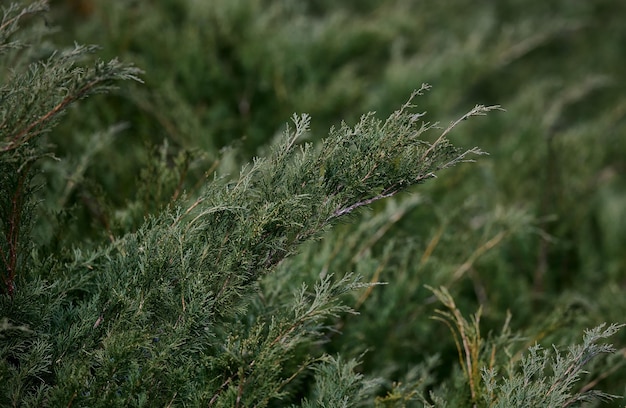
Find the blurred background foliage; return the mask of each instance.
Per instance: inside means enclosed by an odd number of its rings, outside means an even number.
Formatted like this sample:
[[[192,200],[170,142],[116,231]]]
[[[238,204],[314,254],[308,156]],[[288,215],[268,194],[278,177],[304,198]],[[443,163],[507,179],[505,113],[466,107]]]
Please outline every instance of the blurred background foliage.
[[[352,125],[368,110],[383,118],[400,106],[423,81],[435,89],[417,101],[419,109],[446,124],[478,104],[501,104],[507,111],[464,123],[451,134],[455,145],[478,147],[490,153],[475,164],[459,166],[406,195],[390,199],[354,216],[353,223],[338,226],[264,280],[250,315],[282,303],[303,281],[314,282],[320,274],[356,272],[373,282],[388,282],[346,300],[361,313],[330,322],[339,332],[318,348],[364,358],[362,372],[410,384],[418,364],[429,365],[440,380],[454,373],[458,356],[447,326],[429,318],[440,305],[424,285],[448,287],[466,317],[482,307],[482,333],[499,332],[510,312],[512,329],[522,335],[519,350],[538,342],[565,344],[579,341],[582,329],[604,322],[624,322],[626,313],[626,111],[626,2],[615,0],[496,1],[326,0],[164,0],[141,1],[55,0],[48,24],[57,29],[48,39],[56,44],[89,43],[102,45],[101,57],[128,60],[145,70],[145,83],[90,100],[68,114],[49,139],[61,161],[46,161],[40,170],[48,185],[39,194],[53,204],[36,230],[39,241],[62,253],[78,242],[98,244],[117,234],[134,230],[145,217],[185,194],[192,197],[204,180],[218,170],[236,175],[241,164],[265,152],[294,111],[312,115],[312,140],[324,137],[330,127],[344,120]],[[626,332],[613,339],[620,350],[613,360],[595,369],[598,389],[626,396]]]

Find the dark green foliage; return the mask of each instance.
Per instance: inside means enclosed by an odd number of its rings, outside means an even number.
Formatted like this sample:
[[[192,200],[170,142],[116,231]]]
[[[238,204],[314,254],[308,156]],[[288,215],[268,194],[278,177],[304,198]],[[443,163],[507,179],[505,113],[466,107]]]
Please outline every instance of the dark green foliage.
[[[73,103],[92,94],[109,91],[116,80],[137,79],[138,69],[124,66],[116,60],[107,62],[99,61],[90,67],[77,67],[77,61],[97,48],[76,45],[73,49],[61,52],[53,52],[49,56],[27,63],[32,56],[22,50],[28,45],[17,36],[13,37],[22,21],[47,9],[46,2],[36,2],[23,9],[14,4],[4,10],[1,27],[3,62],[15,60],[14,66],[3,64],[3,83],[0,89],[2,108],[0,115],[2,134],[0,145],[1,162],[2,214],[1,224],[3,240],[0,245],[2,258],[3,293],[13,295],[15,277],[21,267],[23,254],[30,252],[30,246],[23,242],[30,239],[24,229],[28,226],[32,191],[32,165],[39,158],[49,153],[37,146],[42,143],[37,140],[57,123],[59,116]]]
[[[471,2],[242,0],[133,2],[57,0],[49,13],[47,2],[6,6],[0,32],[0,216],[3,284],[0,302],[0,406],[291,406],[470,407],[624,405],[624,354],[603,342],[608,337],[623,345],[621,326],[602,322],[623,322],[626,220],[623,176],[624,135],[623,4],[610,0],[538,2]],[[475,103],[502,103],[509,111],[478,120],[462,120],[498,108]],[[484,153],[475,144],[490,152],[472,166],[454,166]],[[75,41],[103,44],[57,50]],[[426,120],[459,116],[447,126]],[[120,63],[117,56],[146,70]],[[452,143],[449,136],[471,134]],[[122,91],[110,92],[126,78]]]

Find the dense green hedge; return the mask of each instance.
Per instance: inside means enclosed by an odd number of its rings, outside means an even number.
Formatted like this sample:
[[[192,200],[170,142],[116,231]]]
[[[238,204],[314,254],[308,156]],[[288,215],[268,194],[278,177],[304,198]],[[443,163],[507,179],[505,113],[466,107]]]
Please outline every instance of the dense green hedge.
[[[1,314],[5,318],[2,377],[26,365],[17,358],[11,338],[37,332],[42,346],[38,352],[48,374],[42,381],[41,401],[67,401],[68,390],[83,387],[92,394],[77,394],[87,407],[97,390],[103,390],[103,399],[131,405],[179,405],[202,386],[202,376],[222,370],[224,377],[204,379],[225,392],[199,393],[188,404],[207,402],[245,406],[238,392],[247,387],[244,400],[281,406],[312,404],[333,406],[344,398],[363,405],[398,406],[449,405],[516,406],[561,406],[575,402],[567,398],[593,387],[618,396],[607,406],[626,404],[625,331],[609,339],[620,351],[594,361],[580,381],[554,381],[560,368],[531,346],[557,344],[568,362],[581,362],[564,347],[582,342],[583,330],[604,323],[623,323],[626,310],[626,104],[625,3],[617,0],[476,2],[241,0],[131,2],[55,1],[49,14],[24,19],[31,49],[2,51],[3,96],[15,85],[12,74],[74,42],[101,45],[96,55],[106,61],[117,57],[142,69],[142,83],[123,83],[120,90],[78,101],[39,140],[34,154],[28,145],[9,161],[3,152],[3,174],[23,170],[21,162],[40,157],[32,166],[32,218],[27,222],[32,240],[19,261],[28,266],[15,297],[3,299]],[[282,229],[279,213],[292,228],[310,221],[309,201],[290,197],[297,189],[275,173],[279,163],[293,172],[294,161],[280,162],[285,125],[294,112],[311,114],[311,131],[301,135],[317,154],[333,125],[336,139],[370,110],[380,119],[387,118],[426,82],[434,89],[413,101],[423,120],[440,120],[441,131],[431,130],[422,136],[432,144],[444,128],[478,104],[503,106],[506,110],[458,124],[447,137],[462,151],[478,146],[490,155],[438,173],[438,178],[349,214],[346,222],[325,224],[309,235]],[[130,282],[118,287],[120,278],[130,279],[135,264],[124,257],[124,251],[178,242],[166,227],[185,209],[211,191],[215,208],[236,197],[251,209],[225,220],[241,229],[247,216],[271,221],[270,232],[288,240],[273,243],[287,259],[277,264],[230,253],[231,268],[248,261],[255,272],[242,281],[239,305],[218,321],[193,310],[194,325],[215,325],[215,332],[184,345],[197,328],[168,321],[179,305],[166,284],[154,284],[149,316],[135,310]],[[223,192],[247,177],[241,167],[257,156],[266,157],[271,166],[260,172],[268,186],[282,186],[274,197],[263,189],[232,198]],[[274,343],[296,318],[286,312],[324,298],[293,348],[281,356]],[[158,357],[142,368],[158,383],[141,384],[141,358],[126,365],[99,360],[102,347],[115,356],[117,344],[140,345]],[[95,318],[117,301],[103,332],[83,336],[80,350],[44,339],[51,326],[88,334]],[[165,251],[151,262],[145,279],[177,280]],[[186,274],[195,296],[215,290],[215,281]],[[242,381],[256,363],[277,376],[258,383]],[[159,326],[190,331],[167,337],[140,327],[143,320]],[[591,355],[606,351],[593,345],[607,333],[590,332],[583,350]],[[58,322],[36,317],[34,299],[38,299]],[[118,388],[101,386],[118,370],[126,370]],[[357,145],[346,150],[374,161],[368,150]],[[275,198],[278,207],[263,207],[263,193]],[[78,360],[76,364],[50,362],[67,354]],[[192,347],[212,343],[208,358]],[[11,210],[3,212],[2,229],[9,230]],[[566,387],[558,392],[541,387],[542,381]],[[544,375],[523,371],[547,363]],[[78,66],[93,66],[91,56],[80,56]],[[106,80],[139,75],[121,70]],[[31,392],[36,382],[26,379],[21,393]],[[93,268],[111,275],[94,278],[86,272]],[[19,181],[3,179],[3,194]],[[297,296],[304,283],[318,291]],[[3,38],[3,44],[21,38],[19,31]],[[98,366],[78,362],[87,355],[98,361]],[[339,177],[324,166],[317,176]],[[359,161],[346,161],[347,171],[359,169]],[[354,279],[386,285],[360,287]],[[482,368],[498,369],[493,382]],[[301,193],[323,198],[322,189]],[[275,396],[273,387],[288,379]],[[4,391],[2,403],[15,400]],[[539,399],[554,394],[565,399]]]

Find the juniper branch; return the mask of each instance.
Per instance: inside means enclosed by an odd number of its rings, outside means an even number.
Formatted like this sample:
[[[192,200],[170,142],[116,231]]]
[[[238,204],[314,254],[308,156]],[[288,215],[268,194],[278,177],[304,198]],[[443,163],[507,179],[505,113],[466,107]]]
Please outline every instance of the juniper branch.
[[[329,136],[317,148],[310,143],[296,144],[302,135],[308,131],[309,117],[294,118],[295,130],[287,129],[281,142],[267,158],[258,158],[243,168],[239,177],[234,180],[219,178],[207,184],[205,192],[188,207],[179,209],[142,229],[138,235],[130,235],[116,245],[120,250],[120,262],[127,266],[119,270],[130,271],[160,269],[159,262],[170,263],[172,276],[190,269],[204,277],[206,287],[212,288],[211,309],[218,315],[233,313],[233,307],[253,283],[298,249],[302,243],[318,236],[339,218],[353,212],[357,209],[398,193],[426,180],[441,169],[463,161],[468,153],[481,154],[479,150],[466,151],[453,146],[443,137],[439,136],[434,144],[429,143],[423,134],[434,128],[417,119],[410,111],[412,100],[420,91],[413,94],[406,104],[384,121],[365,114],[353,128],[343,124],[339,129],[331,129]],[[143,253],[137,253],[136,247],[149,248]],[[153,243],[152,248],[141,241]]]
[[[63,52],[55,52],[46,59],[31,63],[20,55],[17,62],[9,64],[0,84],[0,168],[2,175],[0,181],[0,255],[2,270],[2,293],[13,295],[19,260],[25,257],[30,241],[25,227],[33,212],[31,163],[48,154],[40,143],[33,143],[36,138],[54,127],[58,118],[71,104],[91,95],[112,90],[117,81],[130,79],[141,82],[139,69],[122,63],[115,59],[107,62],[99,60],[92,65],[82,66],[79,61],[99,48],[94,46],[83,46],[76,44],[73,48]],[[9,48],[24,48],[30,46],[19,41],[8,42],[10,37],[19,29],[20,23],[27,17],[41,14],[48,9],[48,1],[36,1],[24,7],[14,4],[2,9],[2,19],[0,23],[0,56]],[[27,35],[34,30],[24,30]]]
[[[88,53],[94,52],[97,48],[76,45],[72,51],[50,57],[46,62],[33,65],[27,73],[19,75],[12,79],[14,88],[21,92],[12,91],[2,96],[8,105],[8,109],[4,113],[3,129],[12,129],[11,133],[2,135],[3,142],[0,146],[0,152],[5,152],[13,150],[27,143],[33,138],[50,129],[54,123],[52,120],[65,110],[71,104],[92,94],[110,91],[115,81],[131,79],[140,82],[138,75],[142,72],[137,68],[125,65],[115,59],[108,62],[98,61],[94,66],[83,69],[75,66],[76,59]],[[32,91],[38,97],[28,103],[25,110],[21,101],[16,100],[23,91],[22,87],[36,87]]]

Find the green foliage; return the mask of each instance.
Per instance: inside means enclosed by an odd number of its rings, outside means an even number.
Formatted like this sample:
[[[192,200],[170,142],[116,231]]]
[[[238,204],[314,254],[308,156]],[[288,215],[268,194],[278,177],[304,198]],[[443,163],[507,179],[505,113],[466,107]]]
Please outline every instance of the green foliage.
[[[564,406],[623,403],[624,354],[603,342],[610,335],[623,345],[622,325],[602,325],[606,321],[623,321],[624,226],[624,108],[621,3],[612,0],[480,3],[456,0],[450,4],[391,0],[326,2],[248,0],[132,2],[57,1],[49,14],[46,1],[4,7],[0,32],[0,216],[3,283],[0,310],[0,406],[383,406]],[[509,112],[464,122],[499,107],[480,104],[463,115],[477,101],[504,103]],[[56,50],[76,39],[104,45]],[[467,142],[490,151],[473,166],[454,166],[484,153]],[[459,116],[444,127],[425,118]],[[427,97],[428,84],[411,93],[423,80],[437,85]],[[473,134],[469,141],[447,139],[462,133]],[[116,57],[134,62],[147,72],[119,62]],[[295,111],[292,125],[281,131],[284,121]],[[111,92],[119,81],[128,79],[122,91]]]
[[[624,325],[611,325],[606,328],[602,325],[590,330],[586,331],[583,340],[583,344],[570,346],[566,355],[562,355],[558,350],[544,350],[539,344],[529,348],[528,355],[523,357],[519,364],[522,372],[515,372],[499,384],[496,376],[496,369],[483,370],[483,379],[485,383],[485,401],[489,407],[502,407],[538,405],[543,406],[559,406],[564,407],[575,406],[582,402],[591,402],[595,400],[601,400],[608,401],[617,397],[585,387],[580,392],[572,393],[572,388],[580,379],[581,375],[585,373],[584,368],[593,358],[602,353],[611,353],[616,350],[611,346],[604,344],[596,344],[601,340],[615,334]],[[546,375],[546,364],[550,364],[549,370]]]
[[[13,295],[15,277],[22,265],[22,254],[30,252],[30,247],[22,241],[28,240],[28,234],[25,229],[29,222],[30,202],[32,195],[32,164],[48,152],[38,147],[41,143],[36,140],[57,124],[58,118],[72,103],[94,94],[110,91],[115,81],[127,79],[139,80],[137,76],[140,72],[137,68],[125,66],[116,60],[95,62],[93,66],[85,67],[77,66],[77,62],[87,54],[95,52],[96,47],[76,46],[72,49],[61,52],[54,52],[49,56],[25,64],[33,56],[22,51],[28,45],[15,35],[21,21],[46,10],[48,6],[44,0],[21,9],[16,4],[4,9],[2,23],[0,27],[2,43],[1,50],[5,62],[15,60],[14,66],[3,63],[3,83],[0,89],[2,104],[0,120],[2,131],[2,139],[0,143],[1,164],[2,212],[1,228],[4,239],[0,245],[3,267],[3,293]]]

